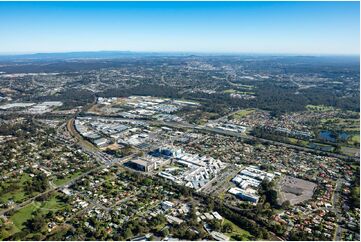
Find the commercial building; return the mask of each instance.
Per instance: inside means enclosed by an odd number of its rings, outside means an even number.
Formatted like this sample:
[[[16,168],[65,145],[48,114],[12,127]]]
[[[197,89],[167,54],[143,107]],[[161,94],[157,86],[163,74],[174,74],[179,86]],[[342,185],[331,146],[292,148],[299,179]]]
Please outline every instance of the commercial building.
[[[105,138],[100,138],[93,141],[93,142],[96,146],[101,147],[107,146],[106,145],[110,142]]]
[[[167,158],[178,157],[182,152],[182,150],[180,149],[171,148],[167,147],[162,147],[150,152],[149,151],[149,155],[156,157],[162,157]]]
[[[261,170],[256,166],[248,166],[240,172],[241,173],[237,175],[231,180],[239,187],[235,188],[231,188],[228,192],[245,201],[250,201],[254,203],[258,203],[259,196],[257,196],[257,190],[263,180],[270,181],[274,180],[275,174],[266,172]]]
[[[240,188],[234,187],[229,189],[228,192],[243,200],[252,202],[253,203],[257,203],[259,199],[259,195],[258,197],[255,193],[256,191],[252,189],[250,189],[244,190]]]
[[[214,231],[213,230],[210,234],[213,238],[214,239],[217,241],[229,241],[229,237],[222,233]]]
[[[127,166],[133,169],[145,172],[149,172],[154,170],[155,168],[156,170],[156,164],[155,162],[143,159],[133,159],[135,160],[131,160],[125,164],[127,165]]]
[[[168,210],[172,208],[173,208],[174,205],[175,204],[169,201],[163,201],[161,204],[162,209],[164,210]]]

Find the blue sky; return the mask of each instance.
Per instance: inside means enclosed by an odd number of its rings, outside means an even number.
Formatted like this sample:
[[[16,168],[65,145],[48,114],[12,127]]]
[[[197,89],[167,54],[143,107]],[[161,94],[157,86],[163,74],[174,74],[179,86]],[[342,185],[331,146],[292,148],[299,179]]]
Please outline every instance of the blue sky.
[[[56,52],[73,51],[120,50],[141,51],[185,51],[208,52],[268,53],[293,54],[359,54],[360,18],[360,9],[359,2],[0,2],[0,53]]]

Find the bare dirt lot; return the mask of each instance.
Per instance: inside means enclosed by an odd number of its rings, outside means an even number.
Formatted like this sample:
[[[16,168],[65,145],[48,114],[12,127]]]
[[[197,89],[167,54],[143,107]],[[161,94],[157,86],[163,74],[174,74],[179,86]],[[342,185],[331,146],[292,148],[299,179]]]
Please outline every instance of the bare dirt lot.
[[[279,199],[281,204],[285,201],[289,200],[292,205],[299,203],[312,198],[313,192],[317,185],[315,183],[300,179],[288,176],[286,176],[280,181],[279,186],[280,194]]]

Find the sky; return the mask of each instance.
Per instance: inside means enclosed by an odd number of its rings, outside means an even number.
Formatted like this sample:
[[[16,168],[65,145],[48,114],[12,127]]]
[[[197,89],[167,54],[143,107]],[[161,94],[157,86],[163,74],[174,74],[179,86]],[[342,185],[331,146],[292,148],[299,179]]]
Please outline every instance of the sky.
[[[360,49],[360,7],[359,2],[0,2],[0,54],[25,53],[85,51],[98,51],[103,50],[169,52],[167,51],[192,52],[289,54],[324,54],[359,55]]]

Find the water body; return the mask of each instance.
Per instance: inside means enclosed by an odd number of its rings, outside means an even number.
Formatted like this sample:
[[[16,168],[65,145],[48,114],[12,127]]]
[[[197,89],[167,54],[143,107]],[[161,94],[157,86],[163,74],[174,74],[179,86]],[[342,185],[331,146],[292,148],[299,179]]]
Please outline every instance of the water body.
[[[345,133],[346,132],[342,132],[336,133],[336,134],[332,132],[327,130],[322,130],[324,131],[320,131],[319,136],[322,139],[331,142],[336,142],[337,139],[344,141],[345,141],[349,138],[349,134]]]

